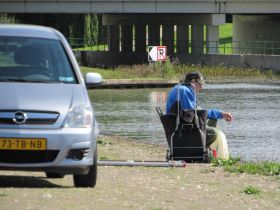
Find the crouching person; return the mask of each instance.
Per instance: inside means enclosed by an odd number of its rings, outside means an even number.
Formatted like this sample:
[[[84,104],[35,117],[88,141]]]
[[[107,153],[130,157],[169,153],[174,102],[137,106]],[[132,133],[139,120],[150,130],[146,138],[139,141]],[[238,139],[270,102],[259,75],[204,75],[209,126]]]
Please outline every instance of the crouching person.
[[[205,82],[201,73],[196,71],[197,72],[191,72],[186,74],[185,79],[183,83],[178,84],[172,88],[168,96],[166,108],[166,114],[174,114],[174,106],[177,110],[178,104],[180,110],[192,110],[199,109],[196,96],[202,89]],[[227,159],[229,156],[225,135],[218,129],[216,127],[218,119],[224,119],[229,122],[233,120],[233,115],[229,112],[225,112],[218,109],[207,109],[207,115],[208,121],[206,129],[206,145],[213,150],[213,155],[225,159]]]

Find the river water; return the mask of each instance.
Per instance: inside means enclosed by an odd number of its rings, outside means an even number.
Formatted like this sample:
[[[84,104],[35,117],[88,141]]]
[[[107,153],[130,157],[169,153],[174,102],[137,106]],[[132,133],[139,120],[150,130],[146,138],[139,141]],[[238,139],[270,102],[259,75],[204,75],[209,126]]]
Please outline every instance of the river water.
[[[200,104],[205,108],[217,108],[222,110],[231,112],[234,116],[233,122],[227,123],[223,120],[219,120],[219,126],[227,136],[228,144],[232,157],[240,157],[245,160],[251,160],[256,161],[261,160],[280,161],[280,110],[279,106],[280,102],[280,85],[269,85],[234,83],[236,84],[206,84],[198,97]],[[143,141],[167,145],[163,128],[157,113],[154,107],[159,106],[165,111],[166,99],[170,89],[164,88],[160,89],[103,89],[93,90],[89,93],[94,106],[101,134],[106,135],[118,135],[132,138]]]

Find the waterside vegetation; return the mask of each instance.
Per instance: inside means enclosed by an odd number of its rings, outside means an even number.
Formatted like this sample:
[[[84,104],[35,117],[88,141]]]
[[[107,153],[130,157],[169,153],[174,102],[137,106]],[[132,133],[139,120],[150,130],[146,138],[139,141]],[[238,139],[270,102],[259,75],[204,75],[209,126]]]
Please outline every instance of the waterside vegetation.
[[[171,62],[170,59],[163,63],[155,63],[138,65],[128,66],[120,66],[115,68],[107,69],[98,68],[82,67],[82,73],[91,72],[96,72],[101,74],[104,79],[145,79],[177,79],[182,80],[187,72],[194,71],[194,70],[199,71],[205,76],[207,82],[280,82],[280,74],[272,70],[262,70],[254,68],[227,67],[223,66],[212,66],[190,65],[186,65],[180,64],[176,59]]]
[[[232,158],[232,157],[227,160],[217,159],[213,159],[211,162],[212,166],[220,167],[224,167],[225,171],[233,173],[240,173],[255,174],[267,176],[279,176],[280,174],[280,164],[275,162],[268,161],[254,162],[245,162],[240,160],[242,159],[238,158]]]

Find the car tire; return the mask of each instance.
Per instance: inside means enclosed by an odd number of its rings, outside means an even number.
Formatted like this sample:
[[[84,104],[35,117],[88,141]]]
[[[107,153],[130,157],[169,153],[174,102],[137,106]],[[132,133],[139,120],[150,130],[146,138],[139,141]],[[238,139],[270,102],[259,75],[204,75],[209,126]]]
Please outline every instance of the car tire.
[[[49,178],[63,178],[65,175],[66,174],[58,173],[46,172],[46,177]]]
[[[87,174],[81,175],[73,175],[73,179],[75,187],[92,187],[92,188],[96,185],[97,175],[97,153],[96,148],[94,152],[93,165],[91,165]]]

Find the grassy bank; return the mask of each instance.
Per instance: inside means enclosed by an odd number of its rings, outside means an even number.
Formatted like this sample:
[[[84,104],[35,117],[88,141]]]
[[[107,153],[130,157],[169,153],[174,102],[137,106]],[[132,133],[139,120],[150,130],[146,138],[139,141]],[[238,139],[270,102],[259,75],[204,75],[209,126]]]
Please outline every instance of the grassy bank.
[[[267,70],[263,71],[258,69],[216,66],[185,65],[178,64],[175,60],[172,62],[168,61],[164,63],[155,63],[152,65],[143,65],[123,66],[113,69],[104,69],[96,68],[82,67],[82,73],[91,72],[96,72],[101,74],[104,79],[178,79],[182,80],[187,72],[194,71],[200,71],[206,78],[206,82],[280,82],[280,75],[275,73],[271,70]]]

